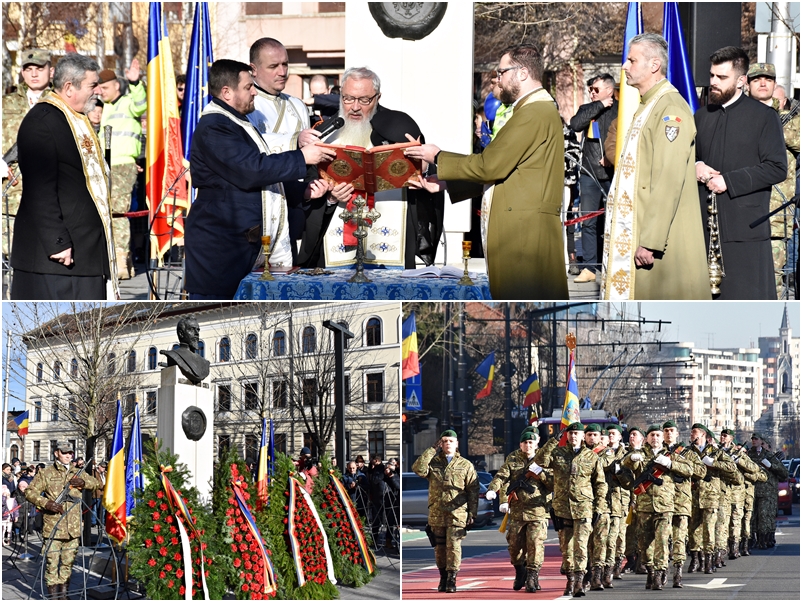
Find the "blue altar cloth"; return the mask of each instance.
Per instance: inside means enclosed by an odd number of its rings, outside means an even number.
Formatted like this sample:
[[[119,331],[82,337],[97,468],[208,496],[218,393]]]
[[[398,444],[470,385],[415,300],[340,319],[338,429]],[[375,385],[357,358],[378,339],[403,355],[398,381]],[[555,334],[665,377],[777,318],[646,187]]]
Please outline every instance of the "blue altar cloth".
[[[275,281],[261,281],[261,273],[251,273],[241,281],[233,300],[453,300],[491,300],[488,277],[480,273],[474,278],[475,286],[460,286],[455,278],[406,278],[401,276],[401,270],[381,269],[365,270],[365,274],[373,282],[361,284],[347,282],[355,273],[354,268],[329,268],[332,274],[313,276],[296,273],[288,275],[274,275]]]

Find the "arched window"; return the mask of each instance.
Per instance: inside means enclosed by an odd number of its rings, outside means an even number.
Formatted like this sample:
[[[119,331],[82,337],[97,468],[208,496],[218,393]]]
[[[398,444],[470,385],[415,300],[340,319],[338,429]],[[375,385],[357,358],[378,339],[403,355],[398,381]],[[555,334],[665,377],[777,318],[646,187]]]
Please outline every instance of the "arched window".
[[[130,373],[136,371],[136,362],[137,364],[136,351],[134,350],[130,350],[128,355],[127,370]]]
[[[150,347],[148,351],[148,370],[155,370],[157,366],[157,351],[156,347]]]
[[[71,362],[71,377],[73,378],[77,378],[78,376],[78,360],[74,357]]]
[[[218,362],[226,362],[230,361],[231,357],[231,345],[229,337],[225,337],[220,340],[219,347],[219,353]]]
[[[245,359],[252,360],[258,358],[258,337],[253,333],[251,333],[246,336],[245,343]]]
[[[43,366],[42,362],[37,364],[36,373],[36,382],[42,382],[43,378]]]
[[[381,321],[375,317],[368,320],[366,327],[366,346],[379,346],[382,342]]]
[[[205,345],[204,341],[200,340],[199,342],[198,340],[198,346],[196,352],[200,357],[205,358]]]
[[[316,332],[313,326],[308,326],[303,329],[302,340],[302,353],[314,353],[316,350]]]
[[[114,375],[116,372],[116,354],[109,352],[107,362],[107,375],[110,376]]]
[[[62,366],[60,361],[55,361],[53,367],[54,380],[60,380],[61,376],[61,366]]]
[[[284,331],[278,329],[273,336],[273,350],[274,356],[284,356],[286,353],[286,339]]]

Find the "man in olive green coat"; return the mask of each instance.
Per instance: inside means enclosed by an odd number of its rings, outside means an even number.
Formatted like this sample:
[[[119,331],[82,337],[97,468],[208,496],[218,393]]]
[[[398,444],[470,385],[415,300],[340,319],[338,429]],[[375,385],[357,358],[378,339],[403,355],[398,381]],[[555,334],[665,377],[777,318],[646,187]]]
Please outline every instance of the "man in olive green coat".
[[[568,289],[565,268],[563,232],[560,216],[563,195],[564,149],[562,122],[553,99],[542,87],[542,58],[539,50],[531,45],[520,45],[509,50],[501,57],[497,71],[502,103],[514,105],[512,116],[482,153],[467,156],[441,151],[437,146],[428,144],[406,150],[408,155],[437,165],[438,178],[447,181],[451,200],[459,200],[477,196],[477,184],[493,185],[482,200],[482,236],[492,297],[497,300],[535,299],[542,300],[568,300]]]
[[[522,432],[518,450],[509,455],[488,486],[486,498],[491,501],[498,496],[500,501],[500,511],[507,514],[506,535],[511,562],[515,569],[514,591],[518,591],[526,585],[526,592],[533,593],[540,589],[539,572],[543,563],[548,524],[548,505],[553,485],[552,473],[533,462],[539,437],[534,429],[527,428]]]
[[[429,525],[435,540],[435,560],[441,576],[438,590],[450,593],[456,592],[456,578],[461,562],[461,541],[466,535],[466,527],[472,523],[478,512],[479,483],[474,466],[459,454],[457,436],[454,430],[445,430],[436,445],[426,450],[413,464],[412,470],[421,477],[429,480]]]
[[[607,486],[602,465],[597,455],[583,444],[584,426],[577,422],[568,426],[566,430],[567,443],[561,447],[557,437],[551,439],[535,454],[535,463],[541,467],[554,469],[554,494],[552,505],[554,514],[563,525],[560,531],[560,545],[563,558],[567,562],[565,595],[584,596],[583,582],[588,556],[587,548],[594,521],[606,505]]]
[[[693,115],[684,99],[665,77],[667,65],[667,44],[660,35],[648,33],[633,37],[624,68],[628,84],[638,89],[641,100],[616,166],[616,173],[607,208],[603,265],[602,295],[607,300],[648,299],[711,299],[703,227],[696,182],[694,141],[696,133]]]

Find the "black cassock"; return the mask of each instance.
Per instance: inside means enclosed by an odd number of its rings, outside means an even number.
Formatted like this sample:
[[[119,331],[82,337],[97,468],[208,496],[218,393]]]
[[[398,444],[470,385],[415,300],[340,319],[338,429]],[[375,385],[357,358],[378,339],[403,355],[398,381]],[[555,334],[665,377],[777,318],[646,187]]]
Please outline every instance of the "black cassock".
[[[726,275],[720,286],[722,300],[745,299],[775,300],[776,293],[770,236],[770,226],[768,220],[753,229],[748,225],[768,213],[772,185],[782,182],[786,178],[787,166],[784,138],[778,114],[772,108],[742,94],[740,98],[726,108],[719,105],[707,105],[696,112],[696,159],[721,172],[727,187],[724,193],[717,195],[723,263]],[[703,222],[707,224],[708,188],[700,183],[699,190]],[[706,240],[709,245],[709,230],[705,227]]]

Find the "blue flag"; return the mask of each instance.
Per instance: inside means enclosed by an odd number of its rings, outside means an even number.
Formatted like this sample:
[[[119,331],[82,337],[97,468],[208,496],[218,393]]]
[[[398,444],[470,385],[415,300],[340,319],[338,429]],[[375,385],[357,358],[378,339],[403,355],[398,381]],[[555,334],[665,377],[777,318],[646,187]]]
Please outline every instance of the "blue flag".
[[[692,71],[689,63],[677,2],[664,2],[663,35],[668,45],[668,62],[666,76],[670,83],[679,91],[690,107],[692,113],[696,112],[699,106]]]
[[[144,479],[142,473],[142,443],[138,402],[135,406],[134,420],[132,424],[129,439],[129,447],[126,468],[125,482],[126,500],[126,515],[130,517],[137,503],[137,498],[144,489]]]
[[[182,104],[181,127],[184,156],[186,160],[190,161],[191,140],[203,109],[211,99],[208,81],[210,68],[213,61],[213,54],[209,21],[208,2],[198,2],[195,6],[195,12],[186,75],[185,96]]]

